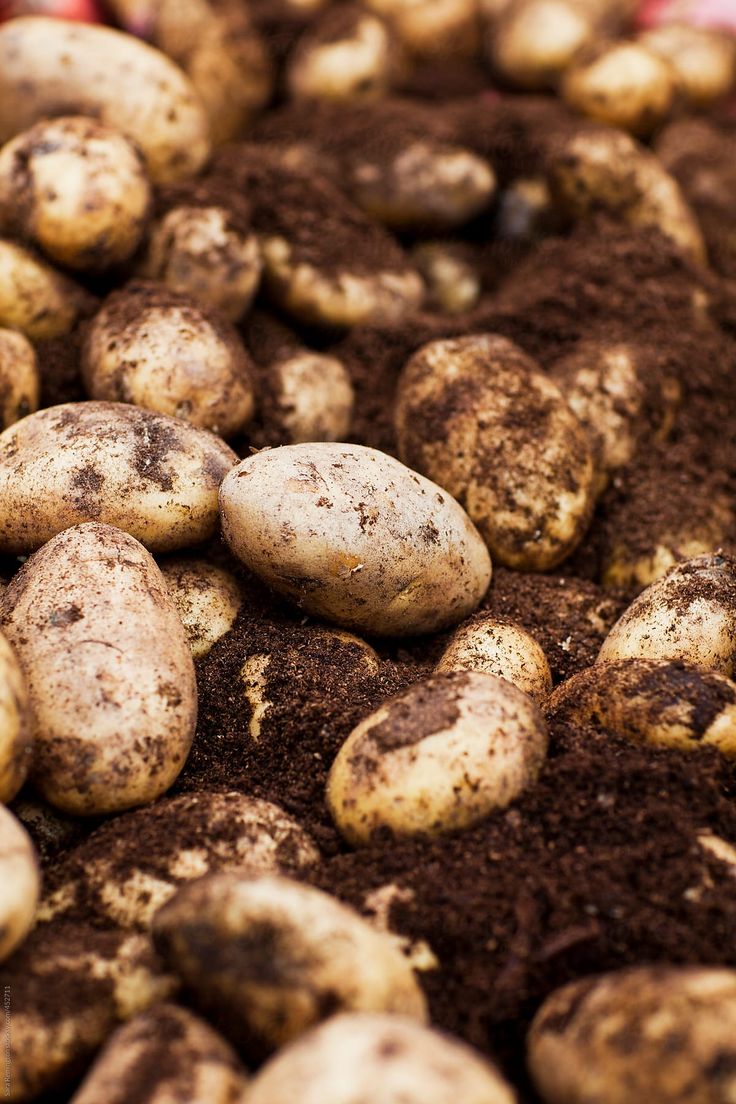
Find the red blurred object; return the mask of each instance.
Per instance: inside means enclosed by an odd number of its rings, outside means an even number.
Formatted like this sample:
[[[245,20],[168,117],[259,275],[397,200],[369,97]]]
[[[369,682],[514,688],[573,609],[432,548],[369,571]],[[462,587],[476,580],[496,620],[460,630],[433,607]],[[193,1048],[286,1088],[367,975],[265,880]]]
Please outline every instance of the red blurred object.
[[[87,22],[101,22],[103,18],[100,5],[93,0],[0,0],[0,19],[6,20],[20,15],[40,14],[64,19]]]
[[[684,22],[703,27],[725,28],[736,31],[736,0],[643,0],[638,13],[637,22],[642,27],[652,27],[671,22]]]

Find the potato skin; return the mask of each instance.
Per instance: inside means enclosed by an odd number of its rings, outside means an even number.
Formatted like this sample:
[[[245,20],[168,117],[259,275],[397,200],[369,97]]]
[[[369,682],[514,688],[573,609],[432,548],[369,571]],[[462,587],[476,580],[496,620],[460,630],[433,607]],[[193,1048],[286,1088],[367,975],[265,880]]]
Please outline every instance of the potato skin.
[[[36,353],[32,345],[23,334],[14,330],[0,329],[0,427],[4,429],[38,409],[40,389],[40,383]]]
[[[0,903],[0,963],[23,941],[33,923],[40,889],[40,876],[36,854],[30,837],[23,826],[10,811],[0,804],[0,883],[4,887]]]
[[[74,113],[90,116],[117,129],[137,143],[143,153],[151,179],[159,184],[193,177],[204,166],[210,151],[207,117],[199,97],[183,72],[162,53],[133,37],[103,26],[67,22],[42,15],[14,18],[0,26],[0,140],[6,141],[46,116]]]
[[[453,671],[477,671],[503,678],[538,702],[543,701],[552,690],[552,677],[548,661],[543,650],[536,640],[518,624],[486,612],[476,616],[458,628],[448,642],[435,668],[437,674]]]
[[[622,41],[600,44],[578,57],[564,75],[562,82],[562,96],[568,106],[601,123],[620,128],[640,137],[647,137],[664,121],[674,105],[677,88],[675,72],[667,61],[641,43]]]
[[[384,22],[367,11],[358,9],[345,12],[336,7],[324,15],[302,34],[287,62],[286,80],[290,96],[296,100],[320,100],[350,104],[380,97],[389,91],[399,65],[398,53],[393,36]]]
[[[19,792],[28,774],[33,747],[33,736],[27,686],[17,657],[6,637],[0,632],[0,803],[7,803]]]
[[[32,556],[12,581],[0,604],[0,623],[17,654],[28,688],[35,745],[32,771],[35,784],[50,803],[67,812],[82,815],[114,812],[150,801],[167,790],[182,768],[194,735],[197,697],[193,661],[182,625],[158,568],[140,543],[117,528],[92,522],[63,531]]]
[[[736,79],[736,41],[732,35],[713,28],[682,23],[671,22],[653,28],[640,35],[638,40],[650,50],[667,60],[677,75],[680,90],[691,104],[700,107],[706,107],[729,94]]]
[[[98,520],[129,532],[152,551],[165,552],[193,546],[211,536],[217,525],[217,490],[224,475],[238,458],[219,438],[179,420],[123,404],[88,401],[46,408],[13,425],[0,436],[0,549],[18,554],[31,552],[62,530],[85,521]]]
[[[33,343],[67,335],[82,313],[86,313],[94,300],[74,281],[58,272],[34,253],[20,244],[0,238],[0,326],[20,331]]]
[[[587,436],[556,385],[512,342],[493,333],[431,342],[418,350],[401,371],[394,414],[400,454],[404,462],[440,484],[462,503],[484,538],[495,561],[525,571],[545,571],[561,562],[581,540],[593,509],[593,460]]]
[[[560,75],[567,67],[576,53],[590,41],[596,30],[596,19],[580,0],[510,0],[491,23],[487,44],[489,58],[494,68],[508,81],[520,88],[531,91],[554,87]]]
[[[351,379],[343,363],[335,357],[303,349],[292,351],[267,367],[268,386],[275,400],[274,409],[266,429],[272,428],[289,442],[295,444],[313,441],[341,441],[349,436],[355,397]]]
[[[230,630],[242,605],[243,597],[236,578],[228,572],[204,560],[177,559],[165,561],[159,564],[170,594],[178,611],[188,637],[193,657],[200,658],[208,653],[216,642]]]
[[[462,508],[439,488],[384,453],[360,446],[319,442],[266,450],[243,461],[224,478],[219,497],[223,534],[233,553],[265,582],[306,611],[349,629],[383,635],[407,635],[428,632],[456,623],[476,607],[490,583],[491,562],[482,540]]]

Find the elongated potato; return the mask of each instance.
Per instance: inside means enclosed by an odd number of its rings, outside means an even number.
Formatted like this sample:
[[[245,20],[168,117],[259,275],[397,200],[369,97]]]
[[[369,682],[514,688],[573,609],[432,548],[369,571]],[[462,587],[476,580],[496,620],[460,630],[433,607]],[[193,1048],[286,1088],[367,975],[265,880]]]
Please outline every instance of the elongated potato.
[[[7,957],[25,938],[33,923],[40,890],[40,877],[37,858],[31,839],[23,826],[10,811],[0,804],[0,883],[4,887],[0,899],[0,962]]]
[[[538,702],[543,701],[552,690],[552,677],[548,661],[543,650],[536,640],[519,625],[493,614],[481,614],[459,627],[452,636],[435,668],[437,674],[455,671],[476,671],[503,678]]]
[[[600,123],[620,128],[640,137],[647,137],[663,122],[672,109],[678,88],[676,74],[669,62],[640,42],[617,41],[599,44],[575,59],[562,80],[562,97],[569,106]]]
[[[13,580],[0,603],[0,623],[17,654],[28,688],[35,744],[32,771],[35,784],[48,801],[65,811],[81,815],[114,812],[153,800],[168,789],[183,766],[194,735],[197,696],[193,661],[181,621],[154,560],[134,538],[111,526],[92,522],[64,530],[30,558]]]
[[[12,330],[0,329],[0,427],[4,429],[38,409],[40,386],[37,357],[32,345],[22,333]]]
[[[153,551],[167,552],[195,545],[211,536],[217,524],[217,491],[224,475],[238,458],[220,439],[183,421],[123,404],[90,401],[46,408],[13,425],[0,436],[0,549],[9,552],[28,553],[68,527],[95,519],[127,531]]]
[[[680,89],[691,104],[700,107],[706,107],[728,95],[736,80],[736,40],[734,36],[714,28],[686,23],[670,22],[648,30],[639,36],[639,40],[651,51],[666,59],[676,73]]]
[[[159,565],[188,637],[193,657],[199,658],[207,654],[215,643],[230,630],[242,605],[242,594],[236,578],[228,572],[204,560],[166,560]]]
[[[82,312],[87,312],[94,300],[72,280],[58,272],[34,253],[17,243],[2,239],[0,243],[0,326],[20,331],[31,341],[35,342],[63,336],[70,332]]]
[[[30,717],[27,686],[16,655],[5,636],[0,633],[0,803],[9,802],[20,790],[28,774],[33,745],[32,721]]]
[[[193,176],[203,167],[209,153],[208,119],[200,99],[184,73],[161,52],[126,34],[101,26],[74,23],[43,16],[27,16],[10,20],[0,27],[0,140],[6,141],[46,116],[68,114],[88,115],[121,131],[137,143],[144,155],[149,174],[156,183],[164,183]]]

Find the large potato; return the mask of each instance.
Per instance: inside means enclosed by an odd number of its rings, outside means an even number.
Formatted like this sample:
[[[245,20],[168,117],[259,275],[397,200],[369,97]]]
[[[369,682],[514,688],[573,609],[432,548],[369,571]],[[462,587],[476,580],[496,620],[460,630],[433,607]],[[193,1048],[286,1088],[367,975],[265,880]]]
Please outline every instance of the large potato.
[[[7,21],[0,29],[0,140],[6,141],[45,117],[67,114],[87,115],[122,132],[137,143],[144,155],[149,174],[156,183],[164,183],[193,176],[205,165],[210,149],[207,115],[196,91],[182,71],[162,53],[135,38],[106,27],[74,23],[42,16],[27,16]]]
[[[40,383],[36,353],[32,345],[23,334],[14,330],[0,329],[0,427],[4,429],[38,409],[40,393]]]
[[[40,887],[40,878],[36,854],[31,839],[23,826],[10,811],[0,804],[0,883],[3,888],[0,898],[0,962],[8,956],[23,940],[33,924]]]
[[[35,745],[32,771],[35,784],[49,802],[65,811],[80,814],[108,813],[148,802],[167,790],[183,766],[195,732],[197,696],[193,661],[181,621],[154,560],[134,538],[111,526],[92,522],[63,531],[29,559],[10,584],[0,603],[0,624],[16,651],[28,688]]]
[[[463,504],[484,538],[495,561],[525,571],[545,571],[562,561],[581,540],[593,509],[593,461],[587,436],[557,386],[512,342],[498,335],[486,334],[431,342],[416,352],[403,369],[397,393],[395,419],[400,453],[404,462],[440,484]]]
[[[94,300],[74,281],[58,272],[28,249],[16,243],[2,239],[0,243],[0,326],[20,331],[32,342],[47,340],[68,334],[82,313],[87,311]]]
[[[406,635],[427,632],[456,623],[478,606],[491,578],[491,560],[480,537],[461,507],[438,487],[379,451],[355,445],[317,443],[290,446],[264,451],[241,462],[222,482],[220,500],[223,533],[234,554],[274,589],[307,611],[352,629],[384,635]]]
[[[33,743],[32,725],[29,710],[27,687],[17,658],[6,637],[0,633],[0,802],[9,802],[22,787],[28,773]]]
[[[20,421],[0,435],[0,550],[27,554],[69,526],[96,519],[129,532],[151,550],[165,552],[197,544],[211,536],[217,526],[217,492],[223,476],[237,461],[237,457],[218,437],[178,420],[128,405],[93,401],[47,408]]]

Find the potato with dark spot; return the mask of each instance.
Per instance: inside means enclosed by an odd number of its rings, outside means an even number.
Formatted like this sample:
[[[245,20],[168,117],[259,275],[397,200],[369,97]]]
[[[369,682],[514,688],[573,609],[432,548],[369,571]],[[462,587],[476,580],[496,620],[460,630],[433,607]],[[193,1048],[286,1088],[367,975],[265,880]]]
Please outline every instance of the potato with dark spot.
[[[375,930],[353,910],[320,890],[278,876],[251,878],[241,873],[211,874],[183,888],[156,915],[153,924],[155,946],[176,971],[202,1011],[241,1049],[256,1059],[273,1052],[337,1011],[395,1012],[423,1021],[427,1018],[426,1002],[410,964],[387,936]]]
[[[509,3],[497,3],[495,13],[491,11],[487,36],[487,51],[491,64],[505,80],[524,90],[540,90],[556,86],[558,79],[581,48],[593,40],[601,24],[600,11],[602,4],[589,4],[584,0],[509,0]]]
[[[543,650],[536,640],[518,624],[490,613],[485,613],[476,616],[458,628],[447,644],[435,668],[437,674],[455,671],[476,671],[503,678],[538,702],[543,701],[552,690],[552,677],[548,661]]]
[[[482,289],[480,265],[476,263],[460,243],[437,241],[420,243],[412,250],[411,257],[425,283],[427,306],[451,314],[460,314],[473,309],[477,305]]]
[[[344,364],[337,357],[304,349],[295,349],[270,364],[266,372],[268,389],[273,400],[273,407],[269,407],[267,428],[273,428],[290,444],[324,441],[341,441],[349,437],[351,427],[355,396],[351,378]]]
[[[6,637],[0,632],[0,803],[6,803],[16,796],[23,785],[28,774],[33,747],[33,734],[27,687],[18,659]],[[0,597],[0,603],[7,593],[7,587]]]
[[[736,1083],[736,971],[711,967],[662,965],[637,967],[573,982],[549,995],[535,1017],[528,1036],[528,1064],[534,1082],[545,1104],[630,1104],[648,1099],[657,1104],[732,1104]]]
[[[0,329],[0,428],[4,429],[38,409],[39,402],[40,384],[37,358],[34,348],[23,334],[14,330]]]
[[[65,811],[80,815],[115,812],[152,801],[170,787],[184,764],[195,733],[197,695],[193,661],[181,621],[154,560],[133,537],[108,525],[89,523],[64,530],[30,558],[16,575],[0,602],[0,624],[15,651],[28,688],[34,743],[32,778],[47,801]]]
[[[673,108],[678,87],[676,74],[669,62],[640,42],[621,41],[599,43],[578,55],[563,76],[561,88],[562,97],[569,107],[598,122],[619,128],[639,137],[648,137],[665,119]]]
[[[3,889],[0,899],[0,962],[7,957],[23,940],[33,925],[40,888],[40,876],[37,857],[31,839],[23,826],[10,811],[0,804],[0,883]]]
[[[232,574],[204,560],[179,559],[161,562],[159,566],[185,629],[194,658],[200,658],[208,653],[216,642],[228,632],[234,623],[242,605],[243,598],[238,582]]]
[[[17,243],[2,238],[0,242],[0,326],[19,331],[34,343],[68,335],[82,314],[87,313],[94,299],[70,278],[58,272],[33,252]]]
[[[289,93],[293,99],[352,103],[376,98],[388,92],[398,73],[401,63],[395,37],[385,22],[364,9],[356,7],[338,7],[329,10],[305,30],[288,59],[286,77]]]
[[[336,826],[348,842],[356,846],[369,844],[375,831],[387,828],[399,836],[430,836],[474,825],[494,810],[505,807],[536,780],[547,751],[547,732],[541,713],[530,697],[501,677],[465,670],[439,674],[415,685],[378,708],[354,729],[337,754],[328,778],[327,803]]]
[[[668,62],[677,76],[679,89],[694,107],[707,107],[725,97],[732,90],[736,77],[736,39],[733,35],[715,28],[687,23],[668,22],[643,32],[639,37],[639,42]]]

